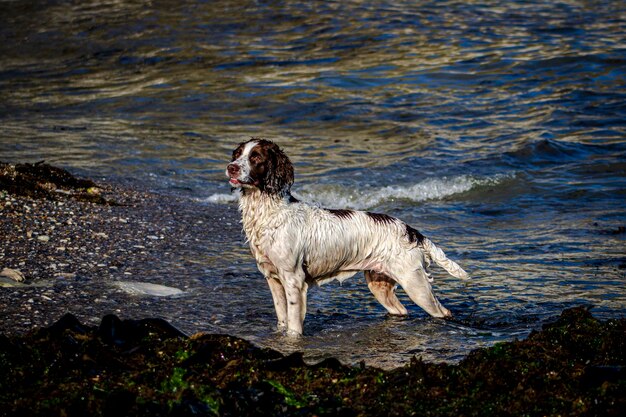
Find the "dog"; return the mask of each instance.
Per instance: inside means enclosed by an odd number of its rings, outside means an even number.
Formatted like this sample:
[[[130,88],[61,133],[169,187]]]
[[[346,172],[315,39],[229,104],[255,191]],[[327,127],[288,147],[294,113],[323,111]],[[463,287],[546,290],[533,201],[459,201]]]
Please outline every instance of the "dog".
[[[320,285],[334,279],[342,281],[363,270],[369,288],[375,297],[391,315],[407,316],[407,311],[394,293],[398,283],[414,302],[432,316],[439,318],[451,317],[450,311],[441,305],[433,293],[428,268],[432,260],[456,278],[465,279],[470,277],[458,264],[448,259],[444,252],[418,231],[402,221],[388,215],[363,211],[322,208],[299,201],[291,195],[290,190],[294,180],[294,168],[288,157],[274,142],[256,137],[242,143],[233,151],[232,158],[225,171],[232,189],[240,192],[239,207],[242,217],[243,228],[259,270],[268,282],[275,308],[279,327],[291,335],[302,335],[308,287],[313,284]]]

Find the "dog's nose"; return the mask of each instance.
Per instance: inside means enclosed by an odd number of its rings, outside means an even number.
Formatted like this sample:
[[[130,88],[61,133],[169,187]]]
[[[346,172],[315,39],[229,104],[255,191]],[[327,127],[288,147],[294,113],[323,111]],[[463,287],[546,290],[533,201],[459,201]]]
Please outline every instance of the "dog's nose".
[[[239,166],[233,163],[232,163],[227,166],[227,170],[228,174],[232,177],[236,176],[239,172]]]

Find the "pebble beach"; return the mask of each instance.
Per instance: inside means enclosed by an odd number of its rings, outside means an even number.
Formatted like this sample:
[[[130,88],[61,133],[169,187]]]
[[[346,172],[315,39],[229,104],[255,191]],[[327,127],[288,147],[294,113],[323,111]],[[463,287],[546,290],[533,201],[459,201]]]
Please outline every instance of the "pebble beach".
[[[132,295],[141,292],[156,296],[171,296],[188,289],[189,283],[181,282],[179,289],[149,282],[165,274],[186,276],[203,266],[181,262],[180,252],[192,247],[202,250],[197,241],[210,236],[219,239],[220,235],[239,228],[237,213],[225,221],[223,212],[212,211],[206,206],[200,211],[176,199],[99,183],[90,194],[88,190],[54,183],[50,177],[38,177],[33,184],[48,184],[47,190],[32,193],[32,183],[24,182],[24,177],[11,176],[4,165],[4,190],[0,189],[0,233],[3,243],[0,247],[0,269],[8,272],[0,275],[0,306],[4,319],[0,321],[0,332],[7,334],[22,334],[33,328],[49,325],[70,310],[83,320],[97,323],[103,314],[114,313],[131,316],[159,315],[158,306],[152,308],[137,304],[138,299]],[[9,177],[12,183],[21,187],[15,194],[6,191]],[[97,202],[83,201],[85,196],[98,195]],[[11,277],[9,271],[17,271],[21,278]]]

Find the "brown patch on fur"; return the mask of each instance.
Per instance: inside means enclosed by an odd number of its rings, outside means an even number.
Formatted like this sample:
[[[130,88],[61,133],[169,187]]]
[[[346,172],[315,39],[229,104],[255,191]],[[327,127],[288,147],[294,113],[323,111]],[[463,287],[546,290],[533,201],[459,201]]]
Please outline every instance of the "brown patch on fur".
[[[327,211],[339,218],[344,219],[350,218],[354,215],[354,211],[353,210],[339,209],[327,209]]]
[[[397,219],[388,215],[379,213],[375,213],[368,212],[364,213],[369,217],[376,223],[380,224],[389,225],[395,223]]]
[[[369,273],[368,282],[383,283],[391,283],[395,284],[395,281],[385,274],[381,272],[371,271],[369,271]]]
[[[231,162],[235,161],[237,159],[241,156],[241,154],[243,151],[244,147],[247,142],[243,142],[238,145],[238,146],[232,153],[232,157]]]
[[[421,244],[425,238],[420,232],[408,225],[406,225],[406,233],[409,240],[410,241],[408,242]]]
[[[255,165],[266,164],[265,175],[259,178],[259,184],[261,191],[271,194],[283,194],[289,191],[294,181],[294,171],[292,163],[283,151],[273,142],[263,139],[253,139],[259,141],[258,145],[251,151],[251,158],[255,149],[258,148],[261,157],[261,161],[257,163],[250,161],[254,171]]]

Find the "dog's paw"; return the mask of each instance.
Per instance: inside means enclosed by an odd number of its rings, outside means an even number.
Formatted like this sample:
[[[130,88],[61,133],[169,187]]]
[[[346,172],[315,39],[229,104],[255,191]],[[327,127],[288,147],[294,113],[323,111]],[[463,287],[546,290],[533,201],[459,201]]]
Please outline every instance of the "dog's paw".
[[[286,331],[286,335],[289,337],[295,338],[299,338],[302,336],[302,332],[295,330],[291,329],[287,329]]]

